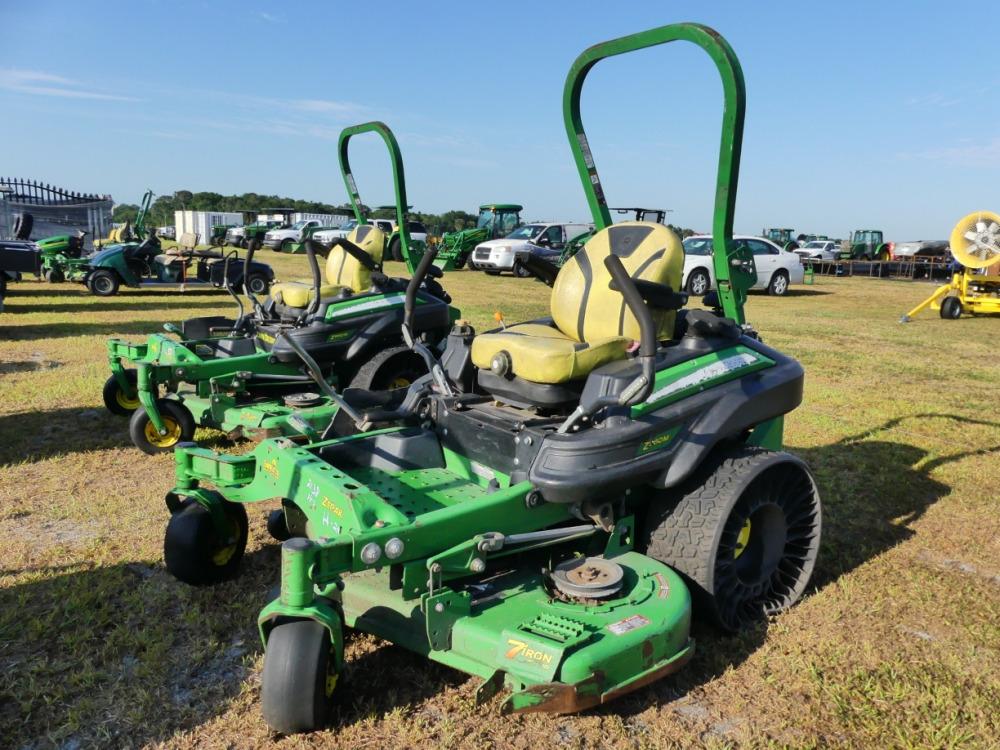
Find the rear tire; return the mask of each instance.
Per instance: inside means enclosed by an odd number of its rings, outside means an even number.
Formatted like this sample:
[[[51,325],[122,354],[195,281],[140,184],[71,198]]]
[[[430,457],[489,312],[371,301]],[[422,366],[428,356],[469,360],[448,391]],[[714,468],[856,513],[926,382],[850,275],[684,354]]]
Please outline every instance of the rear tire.
[[[223,538],[216,529],[209,511],[197,502],[188,500],[182,509],[172,515],[165,531],[164,544],[164,561],[169,572],[180,581],[195,586],[211,585],[235,577],[245,551],[248,535],[248,523],[245,507],[238,503],[223,502],[223,509],[230,528],[229,534]]]
[[[272,730],[284,734],[313,731],[325,727],[338,677],[331,651],[330,635],[325,626],[313,620],[294,620],[277,625],[270,631],[265,651],[261,689],[262,713],[265,721]]]
[[[940,308],[940,316],[942,319],[955,320],[960,318],[963,311],[963,307],[960,300],[956,297],[952,296],[948,296],[942,300]]]
[[[393,238],[389,245],[388,252],[389,258],[394,261],[403,261],[401,242],[400,238],[398,236]]]
[[[428,373],[426,364],[420,356],[405,346],[397,346],[384,349],[378,352],[361,367],[351,380],[349,387],[372,391],[382,391],[408,387],[414,380]]]
[[[119,416],[130,417],[134,411],[141,406],[136,393],[137,373],[134,369],[128,369],[123,372],[131,387],[131,393],[124,393],[113,375],[108,378],[103,388],[102,395],[105,406],[110,412]]]
[[[783,296],[787,293],[789,286],[789,278],[787,272],[779,270],[773,274],[767,289],[769,295],[776,296]]]
[[[815,483],[805,464],[789,454],[745,447],[712,456],[697,474],[653,501],[647,513],[645,531],[646,553],[683,574],[705,614],[731,633],[746,629],[764,617],[785,610],[801,598],[813,571],[821,536],[821,504]]]
[[[97,296],[104,297],[114,296],[118,291],[120,282],[116,274],[110,270],[102,269],[94,272],[88,280],[87,285],[91,292]]]
[[[64,274],[60,269],[53,268],[46,271],[44,277],[48,283],[62,283],[65,279]]]
[[[172,399],[158,399],[156,403],[167,430],[167,435],[159,435],[153,426],[145,409],[137,409],[132,415],[129,425],[129,433],[134,445],[145,453],[152,455],[172,451],[177,444],[192,440],[195,430],[195,424],[193,416],[183,405]]]

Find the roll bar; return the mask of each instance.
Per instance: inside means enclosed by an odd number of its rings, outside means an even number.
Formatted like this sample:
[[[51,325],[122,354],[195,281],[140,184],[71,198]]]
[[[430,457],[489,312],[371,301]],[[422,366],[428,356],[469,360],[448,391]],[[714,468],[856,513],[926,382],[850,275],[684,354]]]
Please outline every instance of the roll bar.
[[[395,197],[395,209],[403,255],[408,271],[412,275],[415,270],[410,254],[410,238],[406,220],[407,203],[403,162],[398,143],[392,131],[384,122],[373,121],[345,128],[341,133],[339,139],[339,162],[344,181],[356,219],[361,224],[369,223],[362,212],[362,205],[358,189],[349,162],[349,143],[354,136],[369,132],[377,133],[384,141],[389,151],[392,168]]]
[[[751,257],[733,246],[732,233],[745,112],[745,86],[741,68],[733,49],[715,30],[699,24],[679,23],[660,27],[594,45],[579,55],[567,75],[563,95],[564,122],[572,151],[597,230],[611,226],[612,220],[592,153],[583,126],[580,110],[580,100],[584,81],[591,68],[605,58],[680,40],[692,42],[706,51],[715,64],[722,79],[724,102],[720,150],[713,218],[713,264],[724,314],[741,325],[744,321],[743,307],[747,290],[756,280]]]

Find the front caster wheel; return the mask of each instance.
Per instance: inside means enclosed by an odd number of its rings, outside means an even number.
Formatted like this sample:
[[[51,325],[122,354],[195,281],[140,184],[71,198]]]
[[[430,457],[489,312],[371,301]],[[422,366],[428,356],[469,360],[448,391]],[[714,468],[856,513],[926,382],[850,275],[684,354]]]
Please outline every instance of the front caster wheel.
[[[266,527],[269,535],[276,540],[282,542],[291,538],[291,533],[288,528],[284,508],[270,511],[267,518]]]
[[[332,653],[330,636],[325,626],[311,620],[296,620],[278,625],[271,631],[267,641],[262,678],[261,698],[263,718],[272,730],[284,734],[313,731],[325,727],[338,677]]]
[[[673,567],[686,578],[699,605],[724,629],[735,632],[749,627],[756,621],[789,608],[801,597],[812,574],[820,542],[821,506],[816,486],[804,462],[788,454],[753,448],[743,448],[711,457],[708,464],[679,487],[664,494],[661,502],[653,501],[646,520],[647,555]]]
[[[223,502],[222,506],[227,528],[224,534],[217,529],[210,512],[196,501],[188,501],[182,509],[172,515],[166,529],[164,541],[164,559],[168,571],[180,581],[196,586],[210,585],[235,577],[246,546],[248,535],[248,524],[246,511],[242,504]]]
[[[160,434],[151,422],[145,409],[137,409],[132,415],[129,425],[130,436],[135,446],[147,454],[155,454],[170,451],[179,443],[192,440],[195,430],[195,423],[192,415],[184,406],[171,399],[159,399],[156,403],[166,430],[165,434]]]
[[[104,385],[102,395],[105,406],[110,412],[119,416],[131,416],[133,412],[141,406],[136,390],[137,380],[137,372],[133,369],[124,370],[124,375],[130,386],[128,392],[122,389],[114,375],[110,376]]]

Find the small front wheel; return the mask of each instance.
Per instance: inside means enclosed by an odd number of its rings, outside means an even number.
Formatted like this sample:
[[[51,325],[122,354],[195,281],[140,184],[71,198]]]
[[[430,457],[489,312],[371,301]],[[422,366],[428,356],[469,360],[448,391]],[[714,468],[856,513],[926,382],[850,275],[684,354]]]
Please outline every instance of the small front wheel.
[[[952,296],[948,296],[942,300],[939,313],[942,319],[953,320],[960,318],[963,311],[963,307],[959,298]]]
[[[257,273],[251,273],[247,280],[247,286],[253,294],[263,296],[267,294],[269,286],[268,280],[263,274]]]
[[[63,272],[57,268],[51,268],[45,272],[44,277],[48,283],[62,283],[65,279]]]
[[[313,731],[325,727],[339,675],[331,649],[330,635],[325,626],[312,620],[293,620],[279,625],[272,629],[268,637],[264,660],[261,691],[262,714],[271,730],[284,734]]]
[[[156,403],[166,430],[162,435],[153,425],[145,409],[137,409],[132,415],[129,426],[130,436],[135,446],[144,452],[151,455],[173,450],[178,443],[192,440],[195,430],[194,418],[184,406],[171,399],[159,399]]]
[[[196,586],[211,585],[234,577],[236,573],[245,550],[248,536],[248,524],[246,510],[242,504],[226,502],[222,503],[227,529],[223,534],[216,526],[210,511],[199,503],[189,500],[182,509],[172,515],[166,529],[164,540],[164,561],[169,572],[180,581]]]
[[[128,392],[122,389],[114,375],[110,376],[104,385],[102,395],[105,406],[110,412],[119,416],[131,416],[134,411],[141,406],[137,393],[137,373],[134,369],[124,370],[124,375],[129,384]]]

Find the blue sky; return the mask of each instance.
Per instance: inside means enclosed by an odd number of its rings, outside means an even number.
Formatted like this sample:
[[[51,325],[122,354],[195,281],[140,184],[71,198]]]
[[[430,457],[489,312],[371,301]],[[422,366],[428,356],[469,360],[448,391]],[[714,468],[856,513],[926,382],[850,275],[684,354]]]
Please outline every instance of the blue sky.
[[[410,201],[418,211],[473,210],[481,201],[523,202],[526,218],[587,219],[586,206],[565,137],[561,113],[561,87],[574,56],[591,44],[658,25],[687,20],[713,25],[731,42],[744,67],[748,105],[735,229],[753,233],[768,225],[840,236],[855,228],[883,228],[890,239],[944,238],[959,217],[975,209],[997,209],[1000,162],[1000,57],[980,25],[995,15],[993,3],[617,2],[342,2],[304,3],[141,0],[97,3],[5,0],[0,6],[0,96],[4,175],[28,177],[83,191],[109,192],[119,201],[136,202],[144,189],[272,193],[341,203],[346,197],[336,164],[336,137],[343,125],[382,118],[397,132],[406,164]],[[710,60],[692,46],[680,43],[605,61],[592,70],[584,90],[583,117],[610,203],[672,208],[671,221],[702,230],[710,225],[722,90]],[[372,205],[391,201],[387,158],[373,139],[351,152],[362,195]]]

